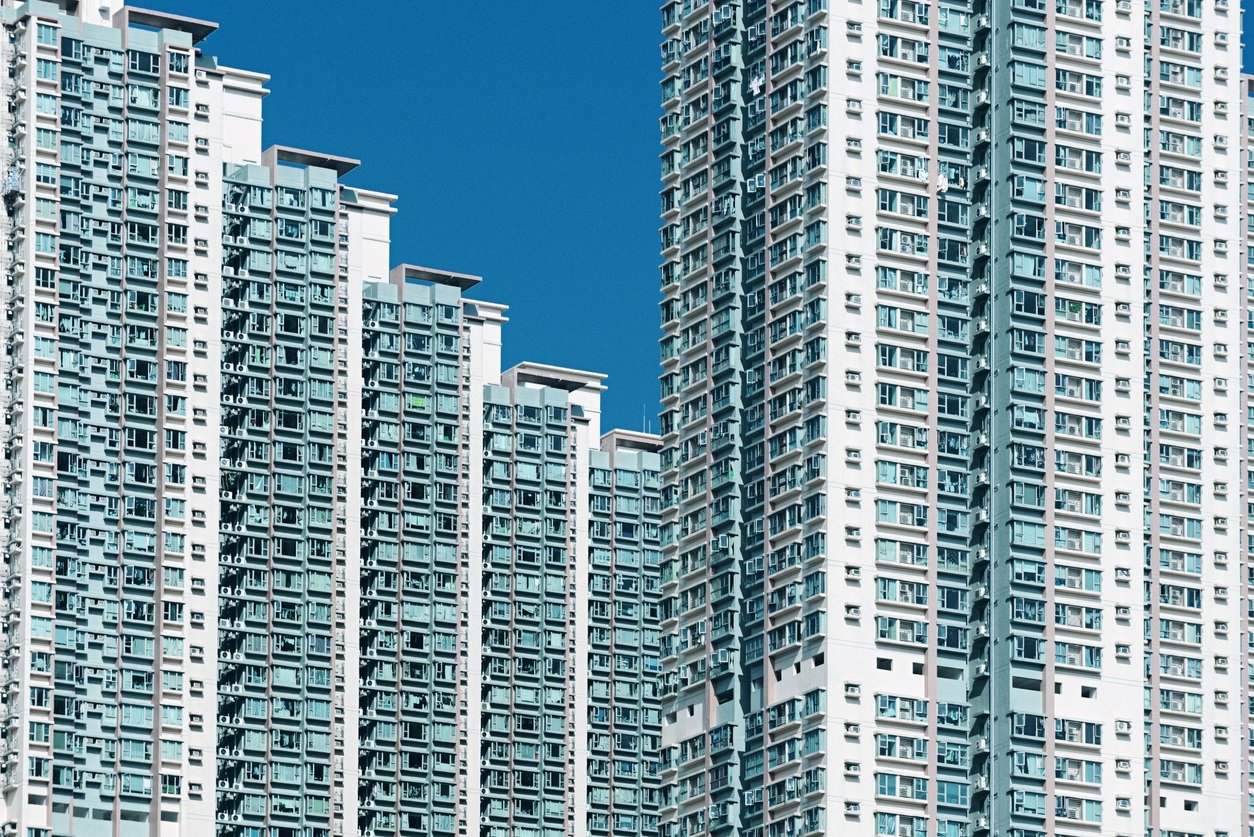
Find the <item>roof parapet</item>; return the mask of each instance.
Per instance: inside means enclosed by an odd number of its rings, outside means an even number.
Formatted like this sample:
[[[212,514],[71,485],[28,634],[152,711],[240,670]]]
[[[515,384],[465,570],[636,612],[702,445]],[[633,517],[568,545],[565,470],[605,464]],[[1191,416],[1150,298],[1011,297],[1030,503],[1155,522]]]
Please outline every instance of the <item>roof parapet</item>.
[[[215,22],[126,5],[122,7],[114,16],[114,24],[124,27],[131,25],[145,26],[184,32],[191,35],[193,43],[199,43],[218,29],[219,25]]]
[[[656,453],[661,451],[662,443],[662,437],[656,434],[620,429],[613,429],[602,435],[600,443],[602,451],[623,450],[637,450]]]
[[[607,389],[602,382],[608,377],[604,374],[530,362],[522,362],[507,370],[502,376],[505,381],[513,381],[519,385],[539,385],[572,392],[580,390],[599,392]]]
[[[341,177],[359,166],[361,160],[280,145],[272,145],[263,152],[262,159],[264,165],[273,167],[281,163],[287,163],[334,170]]]
[[[452,286],[464,291],[482,282],[482,277],[420,266],[407,263],[403,263],[392,268],[390,275],[391,282],[395,284],[402,284],[413,281]]]

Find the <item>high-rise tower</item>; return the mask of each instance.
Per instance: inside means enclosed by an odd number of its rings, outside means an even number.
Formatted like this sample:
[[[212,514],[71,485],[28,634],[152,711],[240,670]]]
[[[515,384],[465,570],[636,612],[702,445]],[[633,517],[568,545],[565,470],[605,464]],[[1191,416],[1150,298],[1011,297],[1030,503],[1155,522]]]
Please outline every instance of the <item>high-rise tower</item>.
[[[825,0],[747,0],[663,5],[662,303],[664,679],[663,833],[938,835],[1235,835],[1247,831],[1246,452],[1244,123],[1239,11],[1224,0],[1141,3],[1130,0],[829,3]]]

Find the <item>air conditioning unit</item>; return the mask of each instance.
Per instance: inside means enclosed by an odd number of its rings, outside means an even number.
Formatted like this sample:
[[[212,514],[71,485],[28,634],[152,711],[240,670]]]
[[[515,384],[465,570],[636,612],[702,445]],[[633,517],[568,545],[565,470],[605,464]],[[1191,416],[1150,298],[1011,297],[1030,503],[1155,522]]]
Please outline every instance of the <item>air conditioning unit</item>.
[[[1116,720],[1116,733],[1130,733],[1132,726],[1130,721],[1126,720]]]

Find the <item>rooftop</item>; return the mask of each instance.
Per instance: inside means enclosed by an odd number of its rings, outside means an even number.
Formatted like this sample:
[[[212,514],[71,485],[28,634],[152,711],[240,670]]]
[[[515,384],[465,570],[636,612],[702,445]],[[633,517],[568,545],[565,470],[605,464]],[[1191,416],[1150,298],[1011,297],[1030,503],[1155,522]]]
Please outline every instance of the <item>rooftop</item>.
[[[401,284],[412,281],[455,286],[464,291],[482,282],[483,277],[403,263],[391,269],[390,280],[395,284]]]
[[[122,26],[135,25],[186,32],[191,35],[193,43],[198,43],[218,29],[219,25],[214,22],[131,6],[124,6],[114,16],[115,23],[121,23]]]
[[[272,145],[263,152],[263,164],[270,166],[280,163],[287,163],[335,170],[338,176],[343,176],[360,165],[360,160],[281,145]]]
[[[638,450],[650,452],[660,452],[662,444],[660,435],[622,429],[614,429],[602,435],[601,440],[601,450]]]
[[[602,392],[605,388],[603,382],[607,376],[603,374],[529,362],[521,362],[504,373],[504,378],[513,380],[520,385],[532,384],[566,390],[571,392],[583,389]]]

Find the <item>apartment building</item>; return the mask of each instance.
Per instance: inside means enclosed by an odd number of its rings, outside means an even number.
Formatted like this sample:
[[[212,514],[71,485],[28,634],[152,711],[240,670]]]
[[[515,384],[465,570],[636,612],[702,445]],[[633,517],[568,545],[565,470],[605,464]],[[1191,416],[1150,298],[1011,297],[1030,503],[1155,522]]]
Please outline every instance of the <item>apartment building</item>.
[[[832,3],[825,0],[666,3],[662,7],[662,176],[663,758],[662,834],[808,834],[1225,837],[1249,833],[1248,612],[1247,327],[1247,93],[1240,76],[1240,11],[1225,0]]]
[[[266,75],[226,67],[200,49],[217,24],[103,1],[0,3],[5,257],[3,601],[4,834],[31,837],[88,834],[250,837],[423,834],[547,837],[591,833],[639,833],[656,828],[659,712],[660,461],[656,436],[600,429],[601,375],[532,363],[502,369],[503,306],[467,297],[479,277],[391,262],[389,227],[395,196],[347,184],[355,159],[260,142]]]
[[[600,432],[601,375],[532,363],[499,369],[504,308],[464,297],[478,278],[403,265],[392,271],[395,282],[368,284],[365,288],[360,596],[359,829],[366,834],[478,832],[487,836],[635,833],[656,825],[660,713],[658,693],[660,463],[656,437],[624,431]]]

